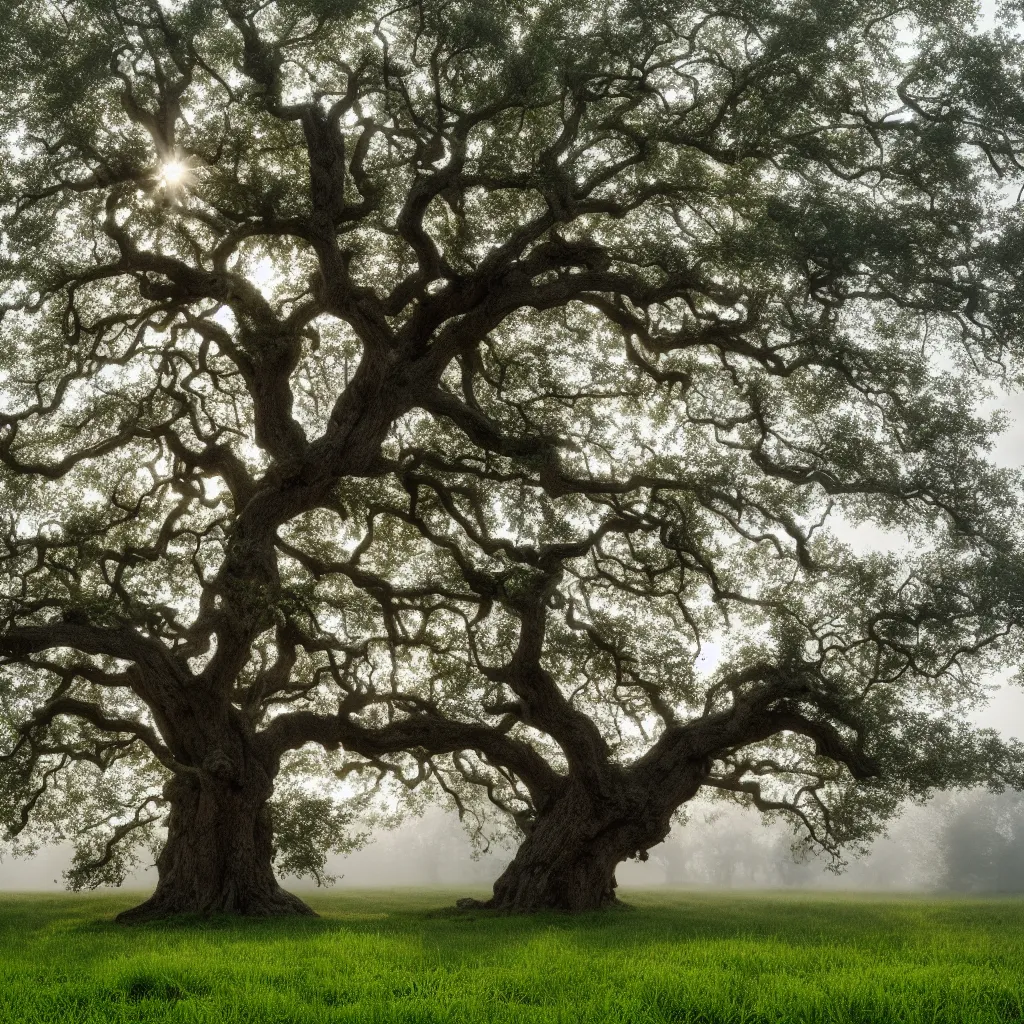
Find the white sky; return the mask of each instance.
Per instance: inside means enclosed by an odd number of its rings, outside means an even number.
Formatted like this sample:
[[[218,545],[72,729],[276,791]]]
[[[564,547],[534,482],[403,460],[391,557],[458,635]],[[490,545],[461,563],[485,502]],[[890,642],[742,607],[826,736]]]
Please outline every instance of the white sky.
[[[975,716],[975,721],[979,724],[998,729],[1005,734],[1024,737],[1024,686],[1003,684],[994,696],[987,708]],[[1001,436],[994,453],[996,461],[1003,466],[1019,468],[1024,468],[1024,394],[1008,394],[999,404],[1009,412],[1012,419],[1008,428]]]

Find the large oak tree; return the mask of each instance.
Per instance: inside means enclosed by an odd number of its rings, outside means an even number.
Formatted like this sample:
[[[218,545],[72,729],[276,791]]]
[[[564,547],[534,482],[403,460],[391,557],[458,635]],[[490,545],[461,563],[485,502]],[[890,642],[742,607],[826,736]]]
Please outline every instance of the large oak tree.
[[[705,788],[790,816],[807,841],[834,854],[870,838],[901,801],[940,786],[1011,778],[1005,745],[965,724],[1017,621],[1016,478],[987,461],[993,422],[979,412],[991,382],[1013,377],[1020,346],[1016,219],[1004,185],[1017,177],[1018,47],[1011,37],[974,35],[971,4],[942,2],[563,0],[381,4],[326,0],[13,0],[0,46],[2,336],[0,340],[0,606],[0,810],[12,835],[46,826],[79,838],[75,885],[122,875],[132,843],[165,834],[156,893],[128,919],[188,911],[298,913],[306,907],[277,885],[271,858],[316,871],[323,848],[344,841],[343,818],[309,773],[361,769],[433,780],[470,811],[486,796],[525,837],[491,902],[500,909],[591,908],[613,901],[615,864],[662,841],[675,811]]]

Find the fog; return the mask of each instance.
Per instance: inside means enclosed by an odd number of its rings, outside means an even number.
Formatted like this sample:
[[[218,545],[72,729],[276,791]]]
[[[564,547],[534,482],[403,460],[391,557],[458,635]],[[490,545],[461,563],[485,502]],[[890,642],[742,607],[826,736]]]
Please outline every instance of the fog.
[[[667,840],[651,850],[647,863],[626,862],[617,873],[620,886],[645,888],[857,890],[876,892],[1024,892],[1024,794],[976,792],[940,794],[925,806],[908,806],[863,858],[853,859],[839,876],[827,871],[825,858],[795,859],[791,851],[792,833],[782,821],[766,824],[756,812],[720,801],[693,803],[687,823],[675,826]],[[405,886],[486,887],[511,858],[511,848],[476,854],[456,815],[437,806],[389,831],[377,831],[363,848],[348,856],[331,858],[327,870],[336,877],[334,889]],[[0,866],[0,891],[63,890],[61,874],[70,864],[71,848],[49,847],[30,858],[5,857]],[[139,871],[125,883],[128,888],[151,888],[155,883],[155,870]],[[285,879],[287,887],[303,891],[312,885],[303,879]]]
[[[909,806],[864,858],[853,860],[839,876],[827,871],[825,858],[796,861],[792,853],[793,831],[782,821],[766,824],[757,812],[722,801],[694,802],[686,824],[676,825],[666,841],[651,850],[648,862],[627,861],[617,872],[622,887],[671,887],[722,889],[782,888],[881,891],[1024,891],[1024,795],[1013,793],[997,795],[981,792],[940,794],[925,806]],[[420,818],[412,818],[393,831],[376,833],[368,845],[348,857],[331,859],[329,871],[339,877],[334,888],[427,885],[488,887],[512,856],[510,847],[476,855],[455,813],[432,807]],[[293,879],[293,888],[304,888],[303,882]]]

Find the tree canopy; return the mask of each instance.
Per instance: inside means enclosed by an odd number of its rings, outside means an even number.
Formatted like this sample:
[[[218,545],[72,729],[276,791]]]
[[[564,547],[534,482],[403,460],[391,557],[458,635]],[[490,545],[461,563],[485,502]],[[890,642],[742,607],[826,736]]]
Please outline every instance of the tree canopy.
[[[465,809],[489,799],[525,837],[491,904],[504,909],[589,908],[614,900],[614,865],[661,842],[676,811],[704,788],[792,817],[803,838],[835,855],[870,838],[902,800],[945,785],[1020,781],[1013,749],[966,718],[985,695],[985,671],[1013,656],[1020,604],[1018,475],[991,464],[991,386],[1017,382],[1021,344],[1019,253],[1020,47],[1012,33],[975,31],[971,3],[661,0],[371,3],[346,0],[13,0],[0,50],[2,334],[0,338],[0,814],[12,835],[48,827],[79,838],[74,884],[121,878],[133,845],[167,828],[157,892],[135,917],[198,909],[288,914],[304,907],[275,883],[270,858],[317,873],[326,847],[347,842],[345,813],[309,778],[379,773],[434,782]]]

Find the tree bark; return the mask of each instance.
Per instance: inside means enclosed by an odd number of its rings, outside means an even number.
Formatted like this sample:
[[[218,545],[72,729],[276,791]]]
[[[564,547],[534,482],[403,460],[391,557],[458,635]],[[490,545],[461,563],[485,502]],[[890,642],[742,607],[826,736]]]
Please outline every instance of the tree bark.
[[[580,913],[617,905],[615,872],[619,863],[631,857],[647,860],[647,850],[664,839],[670,828],[669,813],[649,813],[649,801],[637,799],[627,788],[589,787],[572,780],[550,810],[539,816],[506,870],[495,882],[492,897],[488,902],[460,901],[459,906],[479,906],[507,913],[531,913],[544,910]]]
[[[193,774],[176,776],[164,789],[170,804],[167,841],[157,860],[158,884],[151,898],[116,917],[120,923],[136,923],[182,914],[230,914],[255,917],[294,915],[316,916],[304,902],[280,887],[273,872],[273,830],[268,800],[272,792],[272,779],[258,762],[249,761],[243,773],[229,764],[219,751],[205,760],[203,769]]]

